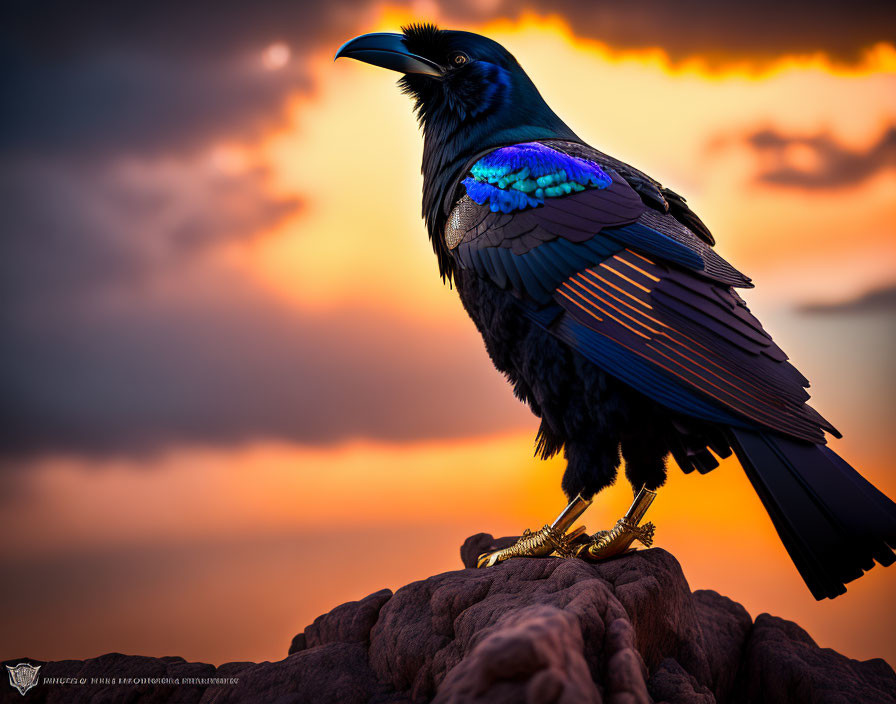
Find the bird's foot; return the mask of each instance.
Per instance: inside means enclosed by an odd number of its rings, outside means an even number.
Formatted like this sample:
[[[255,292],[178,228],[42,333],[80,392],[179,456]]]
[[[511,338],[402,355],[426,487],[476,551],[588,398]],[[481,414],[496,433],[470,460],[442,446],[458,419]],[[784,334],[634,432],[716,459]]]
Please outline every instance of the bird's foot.
[[[655,531],[654,523],[649,522],[639,526],[633,525],[621,517],[611,531],[602,531],[594,535],[588,543],[580,546],[577,551],[577,557],[588,560],[602,560],[622,553],[628,550],[636,539],[647,547],[652,544]]]
[[[574,557],[578,551],[585,533],[584,526],[569,531],[571,525],[585,510],[592,502],[577,495],[551,525],[546,525],[535,533],[527,529],[514,545],[480,555],[477,562],[477,568],[490,567],[509,559],[517,557],[547,557],[552,555],[568,558]]]
[[[601,531],[593,535],[590,541],[577,547],[576,556],[583,559],[595,561],[605,559],[627,551],[635,540],[640,541],[646,548],[652,545],[656,527],[650,521],[642,525],[639,523],[656,496],[656,492],[642,488],[624,517],[618,520],[614,527],[608,531]]]
[[[481,555],[476,566],[480,568],[493,566],[506,560],[517,557],[540,557],[555,556],[567,558],[574,557],[579,547],[576,540],[585,534],[585,527],[580,527],[567,533],[562,533],[551,526],[547,525],[535,533],[527,529],[515,544],[509,547]]]

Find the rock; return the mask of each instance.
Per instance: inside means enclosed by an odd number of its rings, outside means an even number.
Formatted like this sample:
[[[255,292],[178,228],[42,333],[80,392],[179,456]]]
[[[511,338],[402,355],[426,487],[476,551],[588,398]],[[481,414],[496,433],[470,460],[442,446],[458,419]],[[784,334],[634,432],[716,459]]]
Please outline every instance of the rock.
[[[896,683],[892,669],[882,658],[861,662],[850,659],[828,648],[819,648],[808,634],[796,624],[762,613],[756,620],[745,649],[740,679],[745,701],[762,701],[768,704],[785,704],[796,701],[831,702],[896,702]]]
[[[294,638],[288,651],[289,655],[303,650],[331,643],[366,643],[369,639],[370,631],[378,619],[380,609],[392,596],[391,590],[384,589],[356,602],[348,602],[319,617],[301,633]]]
[[[601,698],[583,654],[582,632],[576,619],[570,613],[553,606],[533,605],[522,609],[507,611],[479,640],[466,656],[448,671],[433,700],[442,704],[466,702],[498,703],[505,702],[512,704],[516,702],[599,703]]]
[[[272,663],[228,663],[219,667],[172,658],[157,659],[113,654],[90,660],[45,663],[40,673],[44,677],[224,678],[222,683],[114,685],[38,685],[26,695],[34,702],[241,702],[379,704],[434,702],[441,704],[522,702],[559,704],[587,702],[614,704],[746,702],[852,702],[896,704],[896,673],[882,660],[856,661],[817,646],[800,626],[762,613],[754,623],[743,607],[712,591],[691,592],[675,558],[661,549],[636,551],[595,565],[576,560],[519,558],[485,570],[470,569],[480,553],[512,543],[514,539],[480,534],[467,539],[460,552],[467,569],[441,574],[407,585],[393,594],[386,590],[340,606],[320,617],[294,638],[285,660]],[[9,701],[22,701],[11,687],[2,695]]]
[[[708,661],[713,693],[717,701],[728,701],[732,695],[745,643],[752,629],[752,620],[744,607],[737,603],[710,590],[697,590],[692,596],[703,638],[704,646]]]

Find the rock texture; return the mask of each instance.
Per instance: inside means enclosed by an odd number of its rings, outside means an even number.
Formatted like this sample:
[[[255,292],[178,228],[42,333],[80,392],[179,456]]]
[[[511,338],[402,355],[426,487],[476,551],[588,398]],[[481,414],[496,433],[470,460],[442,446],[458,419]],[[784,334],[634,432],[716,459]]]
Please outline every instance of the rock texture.
[[[676,560],[661,548],[634,552],[593,566],[577,560],[517,559],[487,570],[466,569],[439,575],[405,586],[393,594],[386,589],[322,615],[295,637],[284,660],[272,663],[228,663],[219,667],[172,658],[157,659],[113,654],[90,660],[44,663],[41,677],[85,678],[88,684],[40,684],[25,695],[28,702],[236,702],[374,704],[433,702],[444,704],[518,702],[568,704],[708,703],[785,702],[896,704],[896,673],[882,660],[856,661],[817,646],[798,625],[764,614],[753,621],[742,606],[712,591],[691,592]],[[149,678],[239,678],[234,684],[89,684],[89,678],[107,676]],[[468,568],[481,552],[513,541],[480,534],[467,540],[460,553]],[[2,701],[23,701],[17,691],[7,688]]]

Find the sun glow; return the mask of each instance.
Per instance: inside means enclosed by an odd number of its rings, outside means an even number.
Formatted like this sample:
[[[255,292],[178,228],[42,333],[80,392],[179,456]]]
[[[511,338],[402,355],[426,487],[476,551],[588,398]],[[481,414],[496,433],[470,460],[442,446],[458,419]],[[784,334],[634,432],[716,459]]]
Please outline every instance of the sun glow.
[[[262,64],[267,70],[274,71],[284,68],[289,63],[291,56],[291,51],[288,45],[282,42],[275,42],[265,48],[262,54]]]

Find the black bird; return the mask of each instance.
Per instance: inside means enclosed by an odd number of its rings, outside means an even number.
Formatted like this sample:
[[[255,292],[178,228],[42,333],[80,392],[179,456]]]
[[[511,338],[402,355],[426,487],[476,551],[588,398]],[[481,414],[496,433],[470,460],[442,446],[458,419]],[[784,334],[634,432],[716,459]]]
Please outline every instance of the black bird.
[[[548,106],[525,72],[508,50],[484,36],[419,24],[397,33],[366,34],[345,43],[336,54],[401,72],[400,88],[413,99],[423,134],[423,214],[443,279],[454,284],[494,363],[541,422],[536,441],[537,453],[546,458],[562,451],[568,463],[561,486],[572,502],[553,525],[523,536],[514,548],[483,556],[483,565],[514,556],[555,554],[601,557],[616,551],[607,541],[628,547],[635,537],[649,545],[650,531],[637,525],[654,491],[664,483],[669,453],[684,472],[709,472],[734,451],[767,510],[786,549],[815,598],[835,597],[877,561],[886,566],[896,560],[896,506],[826,445],[825,432],[839,437],[837,430],[807,403],[806,381],[753,316],[735,289],[752,287],[749,279],[714,252],[712,235],[682,197],[636,169],[585,144]],[[627,477],[642,498],[616,527],[589,540],[567,529],[595,494],[613,482],[622,456]]]

